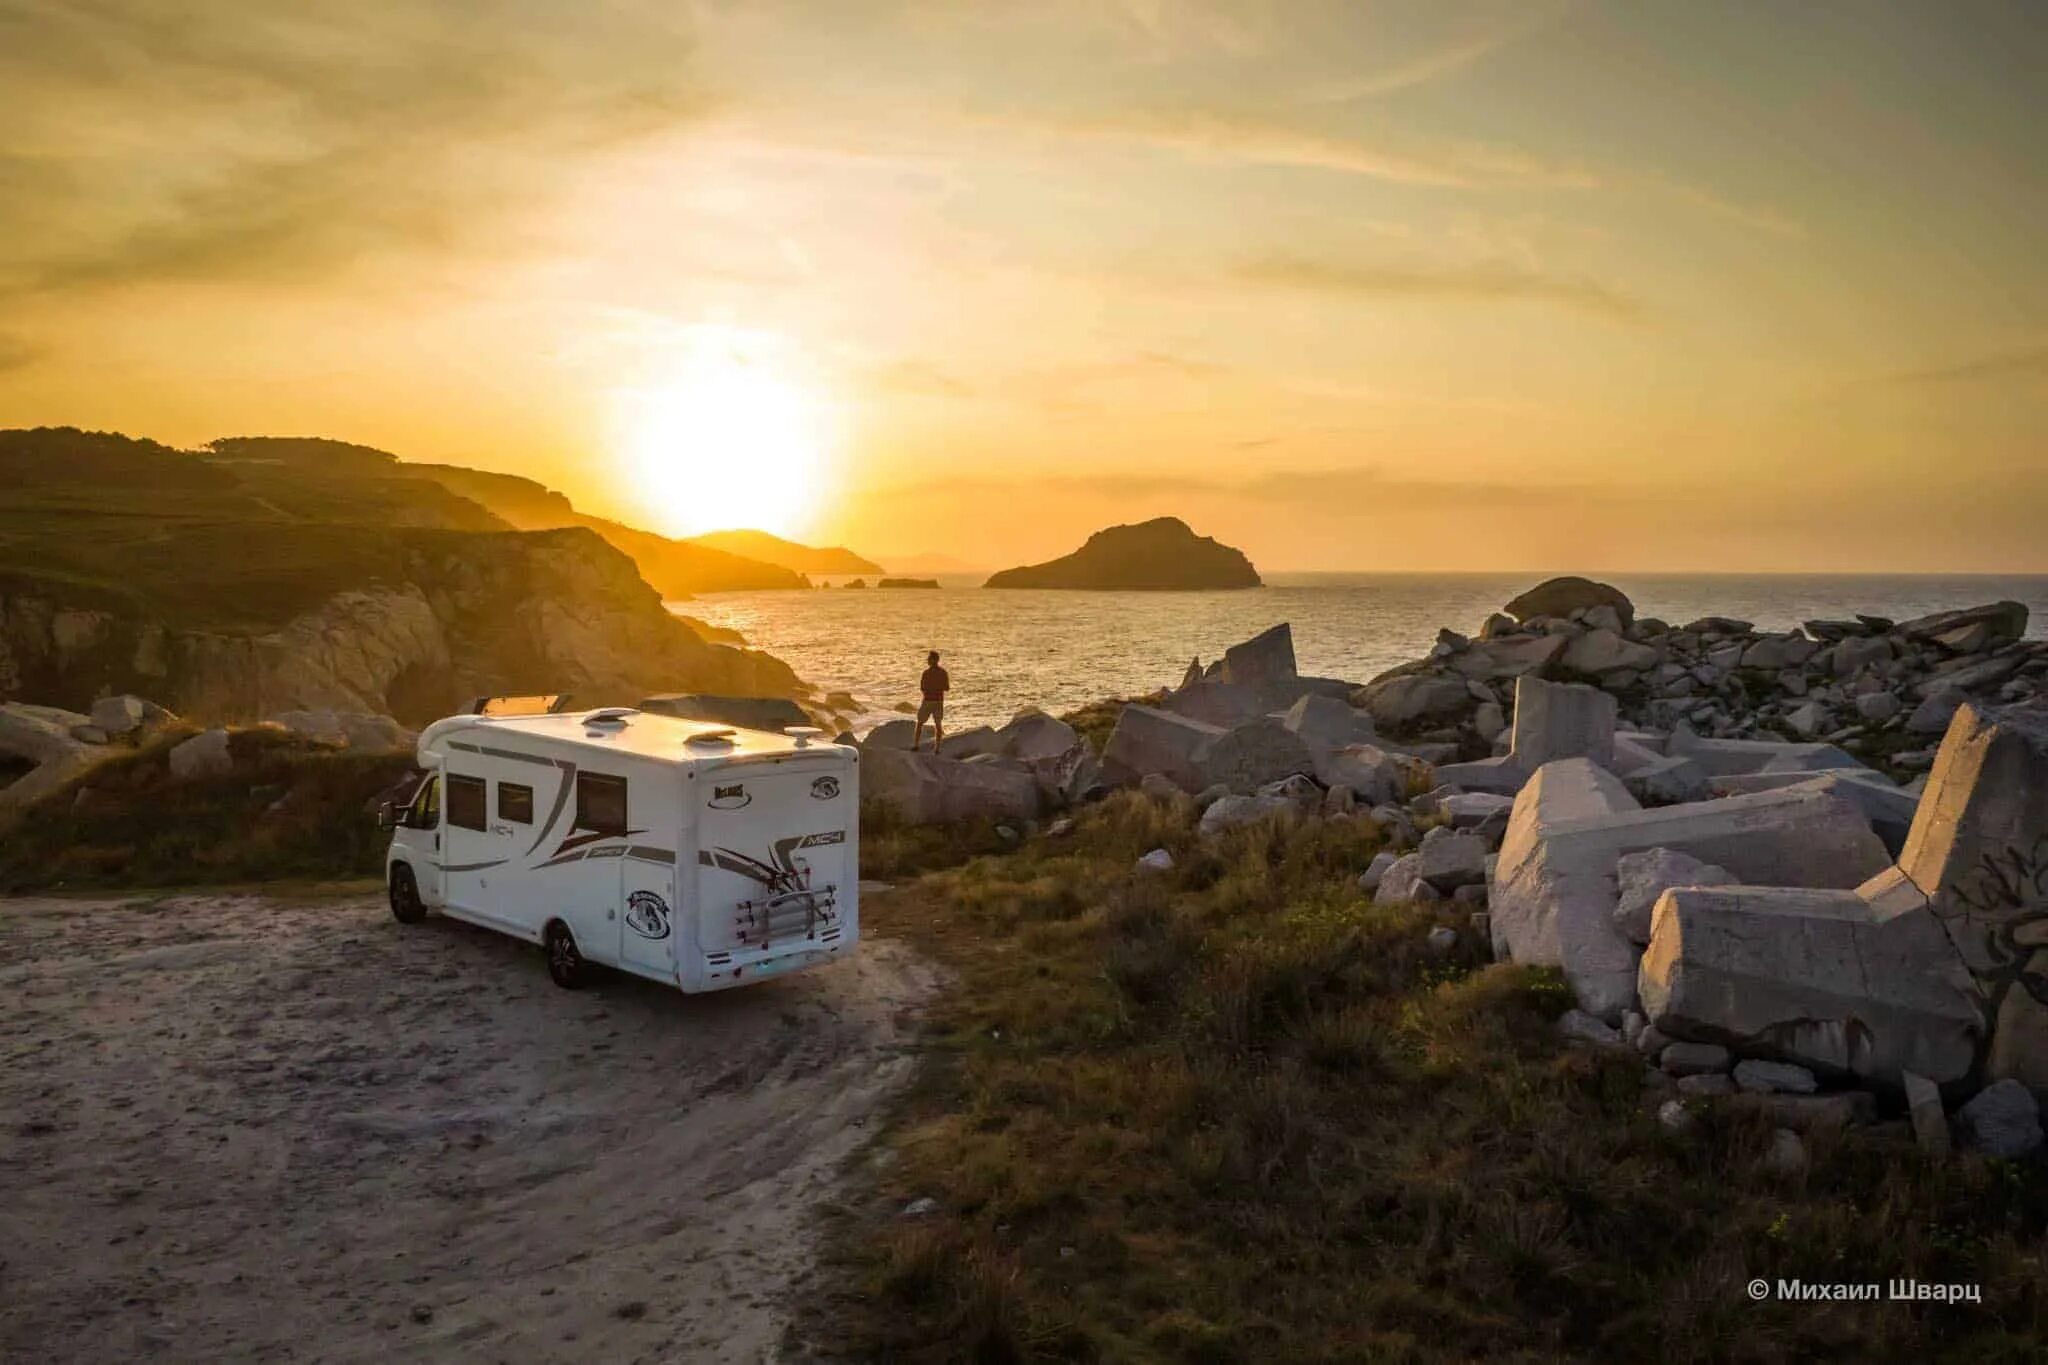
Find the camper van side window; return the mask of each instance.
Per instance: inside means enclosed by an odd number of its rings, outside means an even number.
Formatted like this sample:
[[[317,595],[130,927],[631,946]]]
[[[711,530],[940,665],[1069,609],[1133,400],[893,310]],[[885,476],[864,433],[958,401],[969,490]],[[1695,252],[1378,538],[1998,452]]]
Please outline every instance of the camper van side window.
[[[618,836],[627,833],[627,780],[620,777],[590,773],[578,773],[577,792],[576,828],[609,836]]]
[[[533,817],[533,790],[530,786],[502,781],[497,784],[497,815],[500,820],[520,824],[531,824]]]
[[[483,779],[449,773],[446,778],[445,803],[449,825],[480,831],[487,829],[486,806],[486,784]]]

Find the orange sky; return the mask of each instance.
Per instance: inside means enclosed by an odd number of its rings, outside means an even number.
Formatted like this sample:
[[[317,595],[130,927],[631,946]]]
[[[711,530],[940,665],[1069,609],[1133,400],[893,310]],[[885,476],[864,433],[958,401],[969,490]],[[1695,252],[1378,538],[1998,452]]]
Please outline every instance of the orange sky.
[[[89,0],[0,11],[0,425],[77,424],[190,443],[225,434],[320,434],[542,478],[593,510],[678,532],[743,521],[888,557],[923,551],[986,567],[1050,557],[1102,524],[1171,512],[1246,550],[1263,569],[2048,570],[2048,268],[2042,257],[2048,20],[2024,5],[1205,3],[1190,0],[838,3],[230,3],[226,0]]]

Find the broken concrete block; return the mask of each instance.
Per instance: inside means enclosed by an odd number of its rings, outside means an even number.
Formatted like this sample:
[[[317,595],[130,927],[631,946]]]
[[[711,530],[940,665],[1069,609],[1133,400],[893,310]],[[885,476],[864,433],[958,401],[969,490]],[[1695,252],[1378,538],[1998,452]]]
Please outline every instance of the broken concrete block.
[[[1622,854],[1615,863],[1614,874],[1618,893],[1614,917],[1617,928],[1633,943],[1648,944],[1652,913],[1663,892],[1675,886],[1715,886],[1733,884],[1734,878],[1722,867],[1706,863],[1676,850],[1661,847]]]
[[[1562,657],[1561,665],[1567,672],[1589,675],[1609,674],[1621,670],[1645,670],[1656,666],[1661,657],[1655,648],[1627,640],[1614,629],[1596,628],[1574,638]]]
[[[1488,847],[1484,839],[1472,833],[1454,833],[1450,828],[1441,827],[1431,830],[1420,844],[1415,856],[1420,860],[1415,875],[1439,891],[1447,894],[1461,887],[1485,882]]]
[[[1912,1125],[1918,1145],[1931,1156],[1942,1157],[1949,1153],[1951,1137],[1939,1088],[1930,1080],[1914,1072],[1903,1072],[1901,1079]]]
[[[1399,800],[1407,788],[1407,768],[1403,760],[1394,757],[1376,745],[1355,744],[1332,750],[1311,750],[1315,778],[1331,788],[1348,787],[1364,802],[1375,805]]]
[[[998,753],[1029,762],[1061,756],[1071,751],[1082,741],[1072,726],[1039,709],[1030,708],[1020,712],[997,732]]]
[[[1740,666],[1745,668],[1776,671],[1806,663],[1819,648],[1817,643],[1795,632],[1782,636],[1765,637],[1749,645],[1741,655]]]
[[[1315,758],[1306,744],[1281,722],[1268,717],[1242,723],[1206,741],[1193,757],[1202,785],[1223,784],[1238,792],[1246,792],[1294,774],[1310,774],[1316,771]]]
[[[1376,739],[1370,715],[1336,698],[1310,694],[1296,700],[1283,717],[1282,724],[1298,736],[1311,750],[1334,750],[1356,744],[1370,744]]]
[[[1923,907],[1881,917],[1858,892],[1781,887],[1673,888],[1658,902],[1639,980],[1644,1010],[1655,1028],[1677,1036],[1721,1041],[1748,1052],[1762,1052],[1821,1071],[1895,1083],[1907,1069],[1944,1082],[1959,1079],[1972,1067],[1982,1024],[1969,983],[1937,922]]]
[[[1263,716],[1267,709],[1260,692],[1228,682],[1218,677],[1209,677],[1191,686],[1169,693],[1160,703],[1160,710],[1224,728]]]
[[[1676,1041],[1667,1046],[1660,1056],[1660,1066],[1668,1075],[1681,1076],[1712,1072],[1726,1072],[1732,1063],[1732,1056],[1727,1048],[1716,1044],[1682,1041]]]
[[[1996,1005],[2025,968],[2026,955],[2012,937],[2016,929],[2048,917],[2048,711],[2000,709],[1969,703],[1959,709],[1942,743],[1899,862],[1900,870],[1920,889]]]
[[[1437,898],[1437,891],[1421,878],[1422,860],[1420,852],[1416,850],[1397,858],[1385,871],[1374,894],[1375,901],[1396,903]]]
[[[1854,885],[1889,863],[1884,848],[1852,806],[1822,792],[1779,792],[1642,811],[1617,778],[1584,758],[1544,765],[1517,799],[1491,889],[1496,956],[1563,968],[1585,1007],[1605,1017],[1634,1003],[1636,949],[1612,921],[1619,895],[1613,872],[1621,854],[1662,846],[1722,867],[1744,883],[1781,886]]]
[[[1225,733],[1223,728],[1143,705],[1131,704],[1122,709],[1103,754],[1104,772],[1111,782],[1130,783],[1147,774],[1163,774],[1191,793],[1209,784],[1202,777],[1195,757],[1207,743]]]
[[[1818,1089],[1818,1081],[1811,1070],[1794,1064],[1755,1059],[1746,1059],[1736,1064],[1733,1071],[1734,1082],[1742,1091],[1754,1093],[1812,1094]]]
[[[1449,720],[1462,717],[1478,704],[1461,678],[1411,673],[1378,680],[1359,690],[1353,700],[1369,712],[1377,727],[1394,730],[1415,725],[1426,720]]]
[[[2044,1139],[2037,1102],[2026,1086],[2015,1080],[2005,1079],[1988,1086],[1957,1111],[1957,1124],[1971,1147],[1990,1156],[2012,1159],[2028,1156],[2042,1146]]]
[[[1862,766],[1851,756],[1832,744],[1736,740],[1703,738],[1683,725],[1675,728],[1667,744],[1667,754],[1691,757],[1712,777],[1766,771],[1818,771],[1830,768]]]
[[[1437,765],[1435,776],[1441,782],[1457,786],[1465,790],[1508,796],[1516,795],[1528,781],[1528,773],[1511,754],[1466,762]]]
[[[1586,757],[1603,767],[1612,768],[1614,761],[1614,738],[1617,704],[1611,693],[1583,684],[1557,684],[1526,675],[1517,680],[1510,755],[1523,770],[1533,773],[1544,764],[1557,759]]]
[[[1229,647],[1225,652],[1222,674],[1224,681],[1241,686],[1256,687],[1268,682],[1292,678],[1297,674],[1296,658],[1292,642],[1290,624],[1281,623],[1242,643]]]
[[[928,753],[883,748],[864,751],[862,763],[862,795],[891,808],[903,819],[914,824],[947,823],[977,818],[1034,818],[1040,810],[1040,790],[1031,772],[996,762],[966,762]]]
[[[1706,800],[1712,795],[1710,780],[1698,763],[1687,755],[1655,757],[1628,772],[1623,779],[1626,789],[1645,806],[1673,805]]]
[[[1203,812],[1198,825],[1202,835],[1215,835],[1225,830],[1254,822],[1269,815],[1297,811],[1296,803],[1284,796],[1258,794],[1248,795],[1231,794],[1218,799]]]
[[[1366,870],[1358,876],[1357,883],[1360,889],[1370,895],[1379,888],[1387,871],[1398,861],[1398,855],[1390,851],[1382,850],[1374,855]]]
[[[1568,1040],[1606,1048],[1621,1048],[1626,1044],[1618,1031],[1603,1021],[1581,1010],[1571,1009],[1558,1019],[1558,1031]]]
[[[1493,793],[1470,791],[1457,793],[1443,798],[1438,802],[1439,813],[1449,816],[1452,828],[1471,829],[1480,826],[1493,816],[1510,812],[1514,803],[1512,797]]]

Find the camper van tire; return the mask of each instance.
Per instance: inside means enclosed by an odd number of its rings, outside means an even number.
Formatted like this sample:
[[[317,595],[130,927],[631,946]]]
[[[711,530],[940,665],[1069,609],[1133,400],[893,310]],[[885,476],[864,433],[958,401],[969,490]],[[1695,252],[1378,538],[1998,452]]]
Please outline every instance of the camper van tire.
[[[397,921],[407,924],[418,923],[426,917],[426,907],[419,893],[415,877],[410,867],[402,862],[392,866],[389,881],[389,896],[392,913]]]
[[[572,933],[561,920],[549,923],[545,932],[544,941],[550,978],[560,987],[572,990],[579,989],[590,980],[590,967],[579,950]]]

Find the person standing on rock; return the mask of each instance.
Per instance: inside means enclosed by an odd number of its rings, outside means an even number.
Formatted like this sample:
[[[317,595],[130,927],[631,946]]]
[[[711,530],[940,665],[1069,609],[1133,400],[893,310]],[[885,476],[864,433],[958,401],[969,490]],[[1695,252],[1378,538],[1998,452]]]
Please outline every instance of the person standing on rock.
[[[928,666],[921,675],[920,684],[922,699],[917,714],[913,735],[912,751],[918,748],[924,724],[929,719],[933,727],[935,754],[944,737],[943,722],[944,697],[950,686],[950,679],[946,670],[940,666],[940,654],[932,650],[927,657]]]

